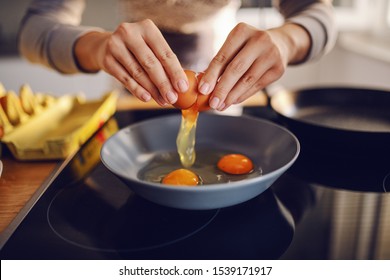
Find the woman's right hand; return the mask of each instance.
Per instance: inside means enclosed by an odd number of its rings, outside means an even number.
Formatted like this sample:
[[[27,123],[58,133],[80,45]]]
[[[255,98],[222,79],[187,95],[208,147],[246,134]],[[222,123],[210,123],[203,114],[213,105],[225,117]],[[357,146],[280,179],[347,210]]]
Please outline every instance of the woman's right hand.
[[[161,106],[176,103],[178,93],[187,91],[188,87],[188,81],[185,73],[182,68],[180,63],[161,33],[154,23],[150,20],[142,20],[144,21],[133,23],[121,23],[114,32],[107,32],[103,33],[94,31],[86,34],[79,38],[75,45],[75,56],[81,68],[86,71],[92,72],[103,70],[114,77],[135,96],[141,100],[147,102],[152,98]]]

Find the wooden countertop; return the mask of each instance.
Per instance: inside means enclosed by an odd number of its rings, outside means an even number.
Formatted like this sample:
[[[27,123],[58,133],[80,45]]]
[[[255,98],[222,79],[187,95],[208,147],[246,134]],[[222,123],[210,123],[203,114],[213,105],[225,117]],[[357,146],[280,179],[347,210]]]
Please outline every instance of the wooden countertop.
[[[15,160],[10,154],[4,154],[1,159],[3,166],[3,171],[0,178],[0,235],[5,230],[20,211],[43,184],[53,173],[62,161],[31,161],[27,162]],[[153,102],[144,103],[132,97],[127,97],[119,99],[117,110],[132,110],[149,109],[153,110],[162,108]],[[257,94],[243,103],[244,106],[264,106],[267,102],[265,95],[261,94]]]
[[[1,158],[3,165],[3,171],[0,178],[0,235],[30,199],[37,190],[56,168],[61,161],[23,162],[13,159],[10,155],[6,155]]]

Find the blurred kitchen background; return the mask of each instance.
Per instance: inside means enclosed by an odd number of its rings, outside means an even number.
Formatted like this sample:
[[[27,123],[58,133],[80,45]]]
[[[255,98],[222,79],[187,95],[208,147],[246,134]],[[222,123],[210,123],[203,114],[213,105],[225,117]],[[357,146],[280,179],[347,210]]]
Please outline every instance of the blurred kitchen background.
[[[330,54],[320,60],[305,65],[289,67],[286,74],[276,83],[292,89],[309,86],[332,85],[343,85],[384,89],[390,90],[390,0],[334,0],[335,11],[339,32],[337,44]],[[30,85],[34,91],[49,93],[57,96],[67,93],[74,93],[83,92],[87,98],[97,98],[117,85],[106,73],[90,74],[62,75],[42,66],[29,63],[18,55],[16,40],[19,22],[30,0],[0,0],[0,81],[6,89],[18,91],[21,85],[26,83]],[[87,0],[87,8],[84,14],[82,24],[100,26],[112,31],[121,20],[120,9],[109,0]],[[269,1],[244,0],[241,8],[237,16],[237,21],[244,21],[261,28],[271,27],[280,23],[281,19],[277,12],[272,8]]]

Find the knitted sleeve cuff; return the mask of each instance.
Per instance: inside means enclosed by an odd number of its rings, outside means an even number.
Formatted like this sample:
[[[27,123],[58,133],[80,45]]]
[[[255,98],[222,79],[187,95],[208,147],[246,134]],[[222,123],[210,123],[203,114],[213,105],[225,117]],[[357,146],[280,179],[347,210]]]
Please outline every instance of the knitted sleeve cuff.
[[[305,60],[306,61],[316,59],[322,56],[323,54],[328,52],[334,45],[336,40],[337,34],[332,13],[329,6],[329,8],[324,10],[324,6],[319,4],[312,4],[309,8],[298,14],[290,18],[286,18],[286,22],[294,23],[299,25],[306,29],[309,34],[311,38],[311,47],[310,51]]]

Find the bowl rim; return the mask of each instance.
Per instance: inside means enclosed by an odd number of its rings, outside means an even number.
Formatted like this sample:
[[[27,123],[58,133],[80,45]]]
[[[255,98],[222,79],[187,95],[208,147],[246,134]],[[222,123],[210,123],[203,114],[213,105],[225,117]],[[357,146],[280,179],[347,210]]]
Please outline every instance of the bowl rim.
[[[270,125],[282,130],[290,136],[295,144],[296,150],[294,156],[284,165],[272,171],[257,177],[226,183],[219,183],[191,186],[173,185],[149,182],[140,179],[127,176],[124,174],[113,169],[104,159],[105,155],[104,151],[110,141],[122,133],[126,130],[140,126],[150,122],[154,122],[157,119],[174,119],[175,114],[160,117],[156,117],[125,126],[107,139],[104,143],[100,151],[100,158],[104,166],[114,174],[124,179],[136,184],[141,184],[145,187],[162,190],[179,190],[185,192],[194,192],[192,191],[201,192],[208,192],[213,191],[216,189],[233,189],[260,182],[265,181],[271,178],[277,178],[276,174],[286,170],[296,161],[300,153],[301,147],[298,138],[290,131],[286,128],[280,125],[265,119],[245,115],[237,116],[232,116],[204,113],[215,118],[244,118],[252,121],[265,123],[266,125]]]

